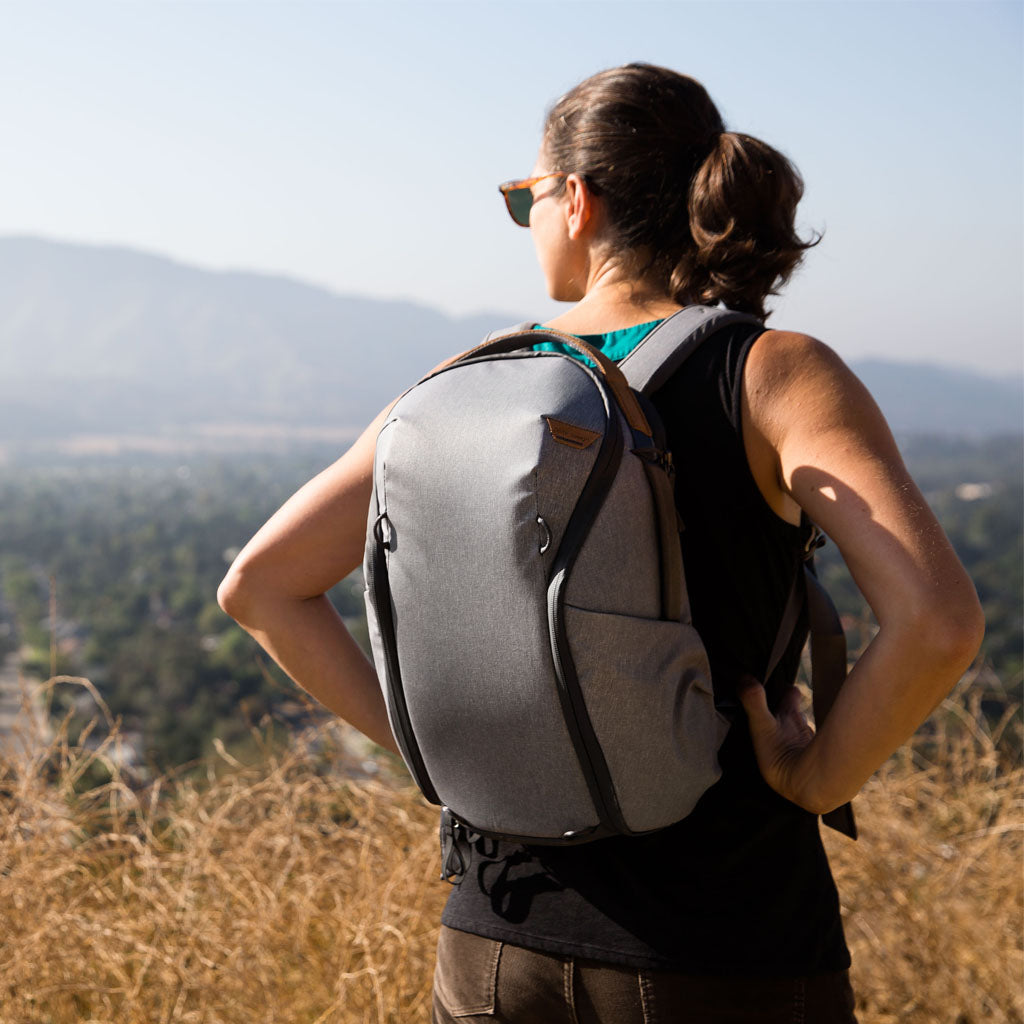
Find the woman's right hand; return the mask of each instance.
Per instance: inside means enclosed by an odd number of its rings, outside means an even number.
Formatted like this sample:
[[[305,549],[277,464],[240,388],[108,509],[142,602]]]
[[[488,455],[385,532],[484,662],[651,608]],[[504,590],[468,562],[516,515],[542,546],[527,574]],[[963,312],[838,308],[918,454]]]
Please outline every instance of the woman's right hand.
[[[752,743],[760,772],[771,788],[793,802],[799,803],[800,792],[797,784],[801,759],[814,738],[814,731],[801,708],[801,697],[796,685],[787,690],[774,714],[769,707],[764,686],[751,676],[739,682],[737,693],[746,713]]]
[[[743,435],[751,470],[767,502],[794,523],[802,509],[835,543],[874,614],[880,629],[849,674],[826,720],[809,740],[791,711],[772,717],[757,690],[748,690],[744,701],[766,779],[793,802],[821,814],[849,801],[875,770],[906,741],[959,680],[979,648],[985,624],[974,587],[942,529],[906,469],[883,416],[864,386],[829,348],[806,335],[768,331],[757,340],[749,354],[743,380]]]

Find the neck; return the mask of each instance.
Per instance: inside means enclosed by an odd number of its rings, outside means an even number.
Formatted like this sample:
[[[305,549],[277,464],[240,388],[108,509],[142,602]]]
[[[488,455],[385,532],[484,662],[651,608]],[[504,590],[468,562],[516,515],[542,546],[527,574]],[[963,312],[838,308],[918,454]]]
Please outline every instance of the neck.
[[[640,282],[623,280],[610,271],[599,274],[590,282],[584,295],[571,309],[549,321],[545,325],[574,334],[596,334],[634,326],[654,320],[663,319],[680,309],[681,305],[666,295],[652,291]]]

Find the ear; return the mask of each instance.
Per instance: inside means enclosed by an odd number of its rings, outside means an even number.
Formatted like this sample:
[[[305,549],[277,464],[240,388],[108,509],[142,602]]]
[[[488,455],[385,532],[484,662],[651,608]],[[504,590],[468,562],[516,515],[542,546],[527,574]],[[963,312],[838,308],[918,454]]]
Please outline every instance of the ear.
[[[566,210],[566,215],[569,238],[575,240],[583,234],[594,218],[595,210],[595,198],[582,176],[576,173],[568,174],[565,182],[567,203]]]

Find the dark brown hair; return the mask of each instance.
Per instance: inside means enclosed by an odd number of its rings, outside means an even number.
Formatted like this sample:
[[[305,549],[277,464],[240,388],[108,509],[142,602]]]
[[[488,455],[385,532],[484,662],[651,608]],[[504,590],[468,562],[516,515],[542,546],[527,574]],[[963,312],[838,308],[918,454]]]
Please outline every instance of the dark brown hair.
[[[795,232],[793,218],[804,187],[796,168],[779,152],[755,138],[725,130],[721,116],[703,86],[692,78],[649,64],[630,64],[598,73],[579,84],[554,105],[545,123],[542,156],[549,170],[580,173],[606,204],[610,232],[606,240],[627,272],[683,303],[717,303],[764,317],[766,296],[776,293],[818,238],[804,241]]]

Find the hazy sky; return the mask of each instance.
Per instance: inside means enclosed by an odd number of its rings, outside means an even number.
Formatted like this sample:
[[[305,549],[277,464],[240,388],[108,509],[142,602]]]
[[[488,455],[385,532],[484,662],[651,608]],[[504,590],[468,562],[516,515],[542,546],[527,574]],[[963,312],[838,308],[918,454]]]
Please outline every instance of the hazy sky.
[[[979,2],[490,2],[461,3],[223,2],[0,0],[0,233],[130,245],[201,265],[282,272],[348,293],[411,299],[452,312],[497,311],[498,322],[551,314],[528,233],[510,224],[495,185],[530,172],[545,109],[566,89],[597,69],[635,59],[668,65],[701,79],[718,103],[730,127],[762,137],[792,157],[808,183],[800,223],[825,235],[776,308],[772,324],[816,333],[845,355],[945,362],[1003,374],[1021,367],[1024,261],[1022,127],[1024,4]]]

